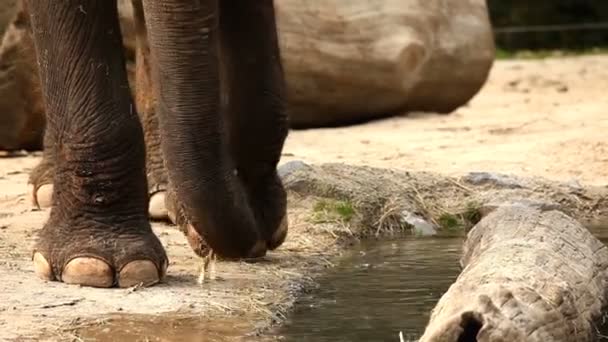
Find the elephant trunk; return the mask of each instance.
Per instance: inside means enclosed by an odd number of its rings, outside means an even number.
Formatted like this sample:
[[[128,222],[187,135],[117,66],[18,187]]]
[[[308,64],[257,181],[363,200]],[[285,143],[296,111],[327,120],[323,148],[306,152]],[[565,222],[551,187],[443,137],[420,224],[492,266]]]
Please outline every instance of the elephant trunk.
[[[203,0],[197,3],[177,0],[158,1],[154,0],[143,0],[152,58],[156,62],[153,72],[155,77],[162,146],[169,178],[187,220],[214,252],[223,257],[232,258],[253,257],[263,255],[266,249],[245,191],[235,172],[235,167],[229,151],[225,124],[221,117],[218,48],[218,0]]]

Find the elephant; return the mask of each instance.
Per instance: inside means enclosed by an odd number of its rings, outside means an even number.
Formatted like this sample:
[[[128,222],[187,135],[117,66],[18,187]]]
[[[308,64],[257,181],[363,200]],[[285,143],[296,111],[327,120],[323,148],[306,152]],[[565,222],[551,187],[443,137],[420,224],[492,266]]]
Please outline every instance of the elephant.
[[[149,217],[168,216],[185,235],[194,252],[201,257],[212,255],[229,260],[258,258],[284,244],[288,229],[286,191],[277,173],[277,167],[289,129],[285,101],[285,82],[279,47],[273,0],[133,0],[137,51],[134,90],[129,86],[117,9],[117,0],[23,0],[32,29],[44,100],[46,117],[43,158],[30,174],[30,193],[33,204],[50,206],[49,217],[37,235],[32,253],[35,275],[45,280],[95,287],[130,287],[138,284],[149,286],[162,282],[167,272],[168,258],[160,241],[151,228]]]

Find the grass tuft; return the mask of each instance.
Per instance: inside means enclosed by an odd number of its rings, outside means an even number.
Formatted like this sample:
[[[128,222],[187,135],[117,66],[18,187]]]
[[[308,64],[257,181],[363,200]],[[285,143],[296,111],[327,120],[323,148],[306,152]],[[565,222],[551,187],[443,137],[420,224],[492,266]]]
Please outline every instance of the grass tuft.
[[[351,221],[357,212],[351,202],[342,200],[320,199],[313,205],[312,223],[329,223],[336,222],[347,223]]]

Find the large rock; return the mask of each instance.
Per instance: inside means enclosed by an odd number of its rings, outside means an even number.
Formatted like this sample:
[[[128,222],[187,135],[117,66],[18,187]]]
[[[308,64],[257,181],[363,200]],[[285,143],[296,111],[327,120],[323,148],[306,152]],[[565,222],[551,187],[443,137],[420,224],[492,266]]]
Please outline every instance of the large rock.
[[[434,111],[448,113],[469,101],[479,90],[486,80],[494,59],[494,43],[485,0],[325,0],[321,1],[277,0],[277,7],[282,51],[289,89],[290,110],[292,126],[310,126],[340,125],[394,114],[405,111]]]

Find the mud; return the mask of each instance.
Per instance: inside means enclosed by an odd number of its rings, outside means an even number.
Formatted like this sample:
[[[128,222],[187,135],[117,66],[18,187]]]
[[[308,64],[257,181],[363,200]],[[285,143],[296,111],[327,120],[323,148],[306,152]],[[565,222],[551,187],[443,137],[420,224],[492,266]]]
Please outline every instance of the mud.
[[[244,340],[249,332],[245,323],[237,317],[229,319],[215,319],[211,318],[174,315],[112,315],[84,328],[71,328],[70,330],[74,337],[84,341],[108,342],[113,341],[186,341],[209,342],[224,342]]]

